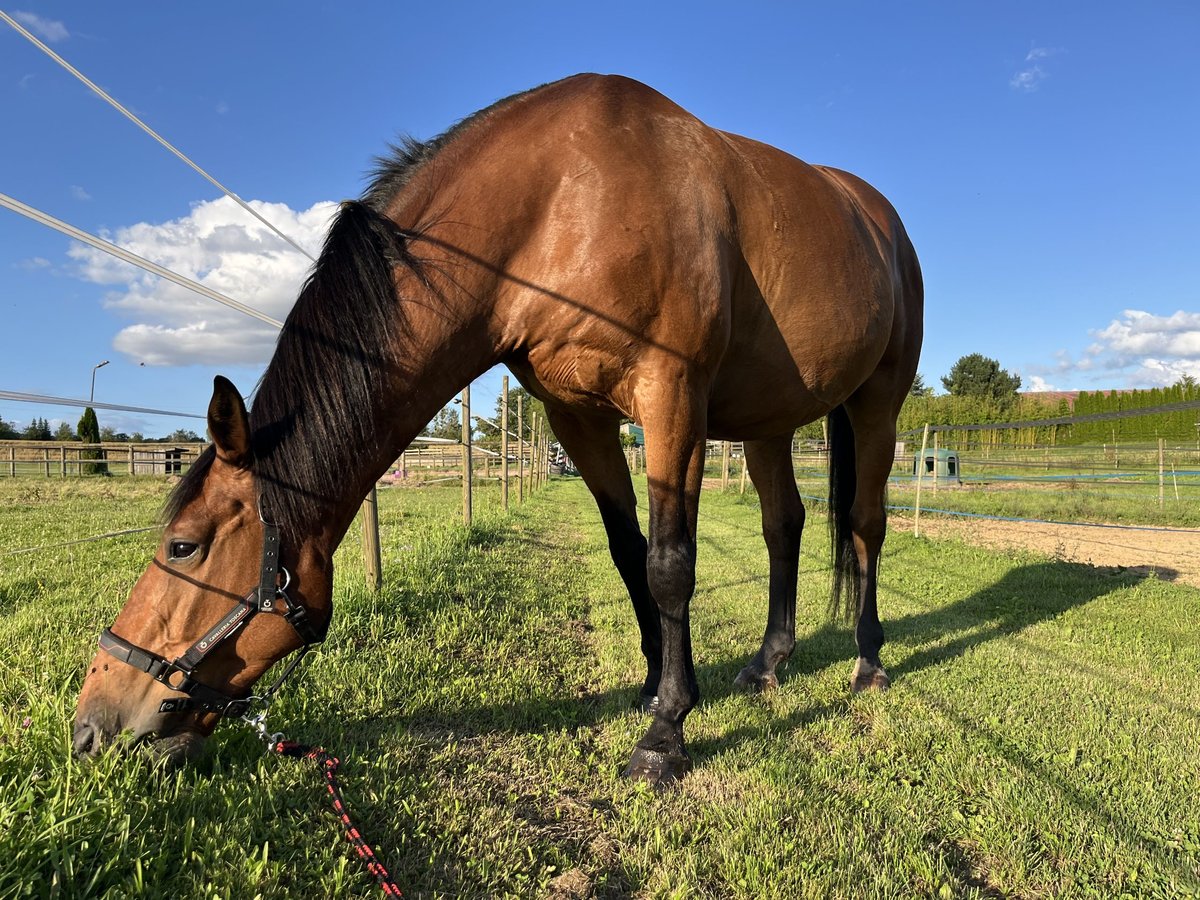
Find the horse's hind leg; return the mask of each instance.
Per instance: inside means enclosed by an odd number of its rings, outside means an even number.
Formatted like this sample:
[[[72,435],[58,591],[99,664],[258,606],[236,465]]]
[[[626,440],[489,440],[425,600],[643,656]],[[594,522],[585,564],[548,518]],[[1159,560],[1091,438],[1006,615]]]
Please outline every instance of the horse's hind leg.
[[[647,674],[640,693],[640,705],[650,711],[655,706],[662,666],[662,642],[658,610],[650,594],[647,577],[647,544],[637,521],[636,502],[629,471],[620,444],[618,427],[615,421],[585,419],[568,412],[547,407],[547,414],[555,435],[575,464],[597,503],[607,534],[612,559],[630,594],[641,635],[641,648],[647,664]]]
[[[856,490],[850,512],[850,523],[859,572],[859,590],[855,636],[859,655],[851,679],[851,690],[888,689],[890,681],[878,655],[885,639],[877,608],[878,565],[886,533],[886,484],[894,462],[896,432],[894,406],[890,394],[894,387],[894,380],[881,378],[878,384],[869,381],[843,405],[853,430]]]
[[[791,434],[773,439],[744,443],[749,473],[758,492],[762,514],[762,531],[767,546],[770,564],[768,619],[761,647],[737,677],[736,684],[755,690],[767,690],[777,686],[776,666],[790,657],[795,645],[795,612],[797,589],[797,576],[805,511],[796,487],[791,454]]]

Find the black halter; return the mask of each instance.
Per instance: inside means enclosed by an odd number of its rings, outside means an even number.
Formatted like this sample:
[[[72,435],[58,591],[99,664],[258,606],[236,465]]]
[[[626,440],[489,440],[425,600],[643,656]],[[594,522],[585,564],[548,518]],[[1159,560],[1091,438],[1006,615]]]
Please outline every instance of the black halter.
[[[259,584],[240,602],[181,656],[172,662],[161,656],[132,644],[106,628],[99,636],[99,647],[117,659],[144,672],[160,683],[188,696],[160,701],[159,713],[199,711],[234,717],[245,716],[253,702],[267,702],[295,669],[311,647],[325,640],[328,623],[318,630],[309,618],[307,609],[287,595],[286,590],[291,580],[290,574],[280,564],[280,527],[264,520],[263,550]],[[233,698],[193,678],[196,669],[211,652],[231,638],[258,612],[277,613],[281,599],[284,607],[281,613],[304,643],[299,655],[291,661],[279,679],[262,695]]]

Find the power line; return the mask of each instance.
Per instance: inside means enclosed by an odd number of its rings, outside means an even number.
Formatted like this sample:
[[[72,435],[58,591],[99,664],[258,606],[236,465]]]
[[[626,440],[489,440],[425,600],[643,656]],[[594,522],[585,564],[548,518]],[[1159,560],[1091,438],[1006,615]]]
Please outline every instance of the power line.
[[[89,407],[106,410],[132,412],[145,414],[202,419],[207,418],[202,415],[131,406],[36,394],[0,390],[0,400],[5,400],[52,405],[80,407],[85,408]]]
[[[120,247],[73,226],[0,192],[0,205],[133,265],[157,275],[235,310],[257,319],[278,329],[282,328],[283,323],[254,308],[241,303],[223,294],[156,264]]]
[[[290,245],[314,263],[315,259],[310,253],[254,209],[238,195],[218,181],[116,100],[61,57],[1,9],[0,17],[23,36],[154,139]]]

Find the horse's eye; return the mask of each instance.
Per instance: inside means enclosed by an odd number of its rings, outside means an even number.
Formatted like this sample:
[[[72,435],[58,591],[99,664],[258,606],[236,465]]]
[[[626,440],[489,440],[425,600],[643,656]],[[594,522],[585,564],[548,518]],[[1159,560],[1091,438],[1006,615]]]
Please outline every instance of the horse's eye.
[[[181,540],[173,540],[169,543],[168,550],[169,559],[174,562],[180,562],[188,560],[192,558],[197,554],[199,547],[197,543]]]

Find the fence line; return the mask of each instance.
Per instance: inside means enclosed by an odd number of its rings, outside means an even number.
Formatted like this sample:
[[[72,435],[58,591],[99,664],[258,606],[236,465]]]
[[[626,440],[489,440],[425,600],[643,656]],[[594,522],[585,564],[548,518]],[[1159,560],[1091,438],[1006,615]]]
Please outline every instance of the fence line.
[[[1154,526],[1122,525],[1109,523],[1095,523],[1071,521],[1047,520],[1023,517],[1014,517],[923,507],[921,511],[951,516],[1022,523],[1069,526],[1132,531],[1144,531],[1180,534],[1200,534],[1200,529],[1177,528]],[[916,506],[910,506],[887,504],[886,509],[893,511],[916,511]],[[814,495],[800,494],[802,499],[828,504],[828,498]]]
[[[67,547],[82,544],[95,542],[112,538],[161,530],[159,525],[134,529],[128,529],[75,540],[40,546],[0,552],[0,557],[17,555]]]

